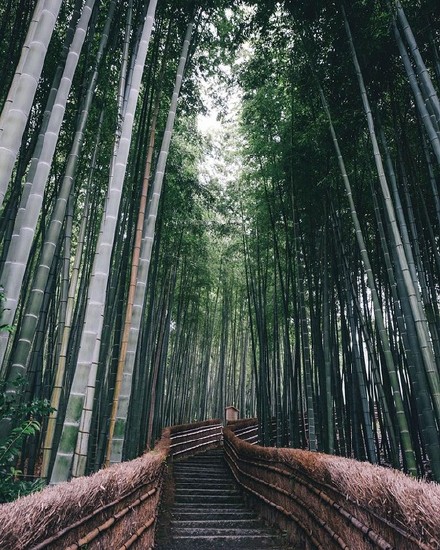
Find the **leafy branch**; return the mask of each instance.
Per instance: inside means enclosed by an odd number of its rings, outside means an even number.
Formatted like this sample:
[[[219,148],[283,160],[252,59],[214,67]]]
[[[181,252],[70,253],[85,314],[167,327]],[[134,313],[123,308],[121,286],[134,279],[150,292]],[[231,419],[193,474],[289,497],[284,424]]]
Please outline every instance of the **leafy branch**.
[[[7,384],[5,380],[0,381],[0,423],[3,422],[12,427],[4,440],[0,440],[0,502],[9,502],[19,497],[41,489],[44,485],[44,480],[40,479],[30,481],[21,479],[22,471],[15,467],[16,462],[20,455],[24,444],[27,438],[36,436],[41,429],[40,420],[51,413],[54,409],[50,405],[49,400],[34,400],[29,403],[22,402],[21,396],[26,385],[26,380],[22,376]],[[0,287],[0,320],[4,310],[3,305],[5,298],[4,291]],[[2,323],[0,327],[0,331],[12,332],[13,326]]]

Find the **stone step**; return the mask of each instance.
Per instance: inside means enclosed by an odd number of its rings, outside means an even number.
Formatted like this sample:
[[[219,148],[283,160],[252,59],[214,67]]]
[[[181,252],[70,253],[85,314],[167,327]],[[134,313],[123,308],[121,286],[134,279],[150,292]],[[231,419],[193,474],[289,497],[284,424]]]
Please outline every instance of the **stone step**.
[[[225,453],[222,452],[218,453],[201,453],[197,455],[190,456],[187,458],[177,458],[176,462],[213,462],[217,460],[223,460],[225,456]]]
[[[212,476],[229,477],[229,479],[231,475],[228,470],[220,468],[212,469],[207,468],[202,470],[197,468],[182,468],[178,469],[173,469],[174,475],[184,475],[188,476],[190,475],[197,476],[203,478]]]
[[[194,486],[191,487],[181,488],[180,485],[175,490],[175,497],[191,495],[192,496],[198,495],[205,496],[215,495],[226,496],[239,496],[240,494],[237,488],[235,487],[230,488],[222,487],[220,489],[216,488],[208,487],[207,488]]]
[[[201,494],[197,495],[190,495],[182,494],[175,497],[175,503],[182,504],[196,504],[203,505],[211,503],[226,504],[236,504],[240,503],[242,498],[240,494],[232,495]]]
[[[258,550],[264,548],[270,548],[273,550],[282,550],[283,546],[272,537],[265,535],[242,536],[244,537],[228,535],[223,536],[209,536],[193,537],[181,536],[173,537],[167,546],[167,550],[214,550],[227,549],[232,550],[245,548],[246,549]]]
[[[180,512],[172,513],[172,522],[177,521],[186,521],[190,523],[197,522],[207,522],[214,521],[218,522],[227,521],[253,521],[256,515],[251,512],[234,512],[216,511],[214,512],[205,512],[202,514],[199,512]],[[261,521],[258,518],[257,521]]]
[[[193,465],[195,464],[203,466],[208,465],[224,465],[225,461],[223,456],[216,456],[218,457],[209,458],[205,457],[205,459],[198,458],[194,457],[183,460],[173,462],[174,465],[183,465],[181,464],[189,465]]]
[[[228,475],[213,474],[208,476],[197,476],[197,474],[187,473],[180,473],[174,475],[175,485],[180,485],[178,484],[187,482],[197,483],[202,486],[208,485],[212,482],[221,483],[233,483],[233,479]]]
[[[227,503],[221,503],[209,502],[204,504],[196,503],[176,503],[172,506],[171,510],[176,513],[185,510],[192,513],[196,511],[200,513],[206,512],[211,513],[216,510],[221,511],[228,511],[230,510],[235,512],[244,511],[251,511],[245,505],[245,504],[241,502],[233,504]]]
[[[210,452],[197,454],[185,459],[181,460],[178,461],[180,462],[212,462],[216,460],[222,460],[224,457],[224,451],[220,451],[216,453]]]
[[[175,494],[192,494],[196,491],[207,491],[217,494],[217,495],[225,492],[230,493],[241,494],[241,492],[233,483],[230,482],[226,483],[217,483],[209,484],[209,488],[202,488],[195,483],[181,484],[180,483],[178,489],[175,490]]]
[[[223,468],[226,466],[226,462],[223,457],[218,459],[207,461],[209,460],[203,461],[190,460],[179,462],[174,462],[173,465],[178,467],[182,466],[183,467],[195,467],[203,469],[204,468],[212,468],[216,467]]]
[[[231,489],[237,487],[235,483],[229,479],[223,480],[209,480],[206,485],[211,489]],[[179,480],[177,487],[179,489],[189,489],[195,487],[199,488],[202,484],[200,480],[188,479],[183,480]]]
[[[283,539],[270,530],[256,514],[245,506],[244,498],[229,468],[221,455],[216,451],[215,455],[210,452],[173,464],[174,490],[174,502],[169,510],[167,527],[158,537],[156,549],[161,550],[186,550],[249,549],[253,550],[264,549],[281,550],[289,547],[284,545]]]
[[[198,506],[195,507],[183,506],[172,508],[171,513],[173,518],[181,520],[185,519],[190,520],[199,519],[203,521],[214,519],[218,520],[235,519],[253,519],[256,517],[254,512],[253,512],[244,506],[239,507],[235,506],[235,507],[230,506],[221,508],[217,506],[205,507],[201,508]]]
[[[223,466],[225,463],[224,457],[220,456],[211,459],[205,458],[207,459],[202,459],[190,458],[186,460],[178,461],[173,462],[174,466],[187,465],[196,465],[202,467],[207,467],[217,465]]]
[[[172,520],[171,524],[172,528],[176,530],[177,533],[181,533],[181,529],[194,529],[198,530],[205,529],[251,529],[255,530],[256,527],[258,530],[261,526],[261,520],[255,517],[250,519],[236,519],[232,517],[227,519],[199,519],[185,520],[181,519],[177,520]]]
[[[260,536],[274,538],[264,528],[260,528],[253,526],[249,528],[239,528],[241,527],[234,528],[225,526],[221,528],[217,527],[200,527],[196,528],[190,527],[181,527],[179,525],[174,533],[174,538],[181,537],[209,537],[232,536],[237,537]]]
[[[174,470],[174,476],[178,477],[179,476],[196,476],[199,478],[204,478],[208,479],[213,476],[218,477],[225,477],[231,478],[231,473],[226,470],[222,470],[218,468],[214,470],[199,470],[196,468],[182,468],[179,470]]]
[[[204,474],[196,471],[183,471],[179,472],[174,472],[174,476],[175,480],[187,480],[198,481],[201,483],[208,482],[212,480],[231,480],[231,475],[227,472],[219,472],[217,471]]]

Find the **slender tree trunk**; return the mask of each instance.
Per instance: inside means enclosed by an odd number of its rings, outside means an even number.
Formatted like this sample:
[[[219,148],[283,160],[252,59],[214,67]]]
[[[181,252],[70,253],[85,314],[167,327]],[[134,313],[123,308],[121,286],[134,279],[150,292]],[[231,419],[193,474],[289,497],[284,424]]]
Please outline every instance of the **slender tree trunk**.
[[[417,333],[424,358],[426,371],[430,382],[432,396],[436,410],[437,418],[440,418],[440,385],[431,347],[426,332],[426,321],[421,314],[421,308],[417,299],[402,241],[397,225],[394,209],[391,199],[379,149],[372,115],[361,71],[354,46],[348,21],[342,7],[346,30],[357,75],[373,148],[376,165],[385,205],[396,248],[397,256],[411,307],[416,323]],[[405,442],[405,463],[408,471],[415,474],[416,468],[413,450]],[[401,435],[407,432],[409,437],[408,427],[403,413],[400,413],[401,423]],[[398,400],[400,395],[396,394]]]
[[[66,378],[66,371],[68,356],[68,350],[73,318],[75,301],[78,290],[78,284],[81,262],[83,255],[89,209],[89,192],[85,199],[82,221],[80,226],[76,251],[70,281],[64,323],[58,362],[57,362],[53,388],[51,398],[51,406],[54,410],[49,416],[43,446],[43,458],[41,476],[48,479],[50,471],[50,463],[53,449],[53,445],[56,425],[60,407],[60,402]],[[88,181],[87,189],[90,189],[95,169],[98,150],[100,143],[102,126],[104,113],[102,109],[99,121],[98,126],[95,148],[93,153]]]
[[[10,93],[0,120],[0,207],[2,204],[18,153],[41,73],[47,50],[62,2],[61,0],[39,0],[36,6],[30,27],[25,42]]]
[[[152,114],[150,133],[148,143],[147,156],[143,179],[140,202],[137,221],[131,268],[130,280],[120,352],[118,361],[115,385],[112,402],[112,406],[108,434],[108,439],[105,462],[106,467],[110,464],[114,435],[115,426],[117,418],[118,407],[127,355],[130,331],[132,326],[133,310],[140,305],[134,303],[140,261],[142,238],[144,225],[149,184],[150,180],[156,134],[157,121],[159,113],[161,93],[162,89],[160,83],[159,87],[156,91],[156,95],[153,116]],[[167,49],[165,45],[165,51],[163,55],[162,67],[159,73],[159,82],[163,79]],[[168,38],[170,34],[171,25],[170,24],[166,43],[168,44]],[[130,361],[134,366],[134,357]],[[139,317],[139,323],[142,316],[141,314]],[[132,348],[129,352],[133,352]]]
[[[426,92],[426,99],[429,103],[434,113],[437,124],[440,124],[440,105],[438,97],[431,80],[429,73],[418,48],[416,41],[401,4],[399,0],[396,0],[395,4],[397,12],[397,17],[415,62],[416,69],[421,82]]]
[[[105,301],[105,292],[109,274],[112,247],[113,247],[121,195],[131,139],[135,112],[156,9],[156,0],[150,0],[147,15],[144,22],[140,44],[137,52],[126,112],[123,120],[120,143],[114,165],[114,172],[110,187],[96,252],[92,276],[89,287],[89,294],[77,365],[69,398],[64,426],[51,479],[52,484],[61,482],[68,478],[75,450],[75,456],[72,473],[75,478],[85,472],[90,422],[94,396],[97,366]]]
[[[115,0],[111,4],[96,60],[95,69],[89,82],[85,101],[80,111],[81,112],[61,187],[57,199],[48,230],[45,236],[40,262],[34,277],[31,298],[26,307],[20,332],[17,337],[18,343],[12,358],[12,367],[9,374],[9,379],[13,381],[17,377],[25,375],[32,343],[38,320],[39,313],[50,268],[52,264],[57,243],[61,233],[65,217],[67,205],[72,196],[77,166],[82,147],[85,128],[90,110],[98,76],[98,68],[108,40],[108,35],[115,8]]]
[[[125,438],[125,427],[131,393],[133,369],[138,342],[140,323],[144,306],[146,290],[156,222],[161,191],[176,113],[177,104],[188,54],[194,22],[192,20],[187,28],[184,40],[169,112],[152,190],[151,198],[148,207],[148,212],[143,225],[143,236],[139,253],[139,266],[137,272],[137,282],[134,294],[133,314],[136,310],[136,315],[131,316],[130,325],[127,324],[128,336],[124,369],[118,392],[118,407],[115,419],[113,407],[113,422],[115,433],[108,448],[106,462],[120,462]]]
[[[95,0],[87,0],[77,25],[59,86],[56,95],[50,117],[48,121],[40,156],[35,161],[35,171],[32,170],[34,176],[25,208],[21,217],[19,212],[5,265],[3,276],[5,293],[7,297],[6,305],[7,309],[7,322],[12,324],[18,304],[22,284],[43,202],[44,192],[48,179],[51,166],[73,79],[84,42],[90,18]],[[3,332],[0,336],[0,363],[5,358],[8,341],[8,334]],[[13,364],[11,374],[13,378],[20,374],[21,366]],[[18,223],[21,218],[22,224]]]

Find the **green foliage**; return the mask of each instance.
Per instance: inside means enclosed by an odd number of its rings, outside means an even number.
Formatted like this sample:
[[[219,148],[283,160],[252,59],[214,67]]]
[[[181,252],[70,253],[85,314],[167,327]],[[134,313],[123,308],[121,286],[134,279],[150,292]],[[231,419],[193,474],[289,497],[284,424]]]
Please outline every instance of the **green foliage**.
[[[9,502],[19,497],[39,490],[44,487],[44,481],[40,479],[29,481],[22,479],[22,472],[16,468],[17,459],[20,457],[22,448],[28,438],[35,437],[41,428],[41,419],[53,411],[48,400],[34,400],[29,403],[20,403],[19,396],[24,385],[24,379],[17,379],[13,385],[13,391],[9,391],[5,382],[0,383],[0,422],[14,427],[9,431],[9,435],[0,440],[0,502]]]
[[[48,415],[53,410],[47,400],[34,400],[29,403],[21,403],[20,396],[25,385],[25,379],[16,379],[10,388],[5,381],[0,382],[0,423],[7,427],[4,431],[9,432],[7,436],[0,440],[0,503],[9,502],[19,497],[42,489],[44,485],[44,480],[40,479],[29,481],[22,479],[22,471],[16,468],[17,460],[20,456],[23,445],[29,437],[35,437],[41,428],[40,422],[43,417]],[[7,324],[0,323],[0,331],[12,331],[13,327]],[[0,290],[0,315],[4,310],[2,306],[5,299],[4,293]]]

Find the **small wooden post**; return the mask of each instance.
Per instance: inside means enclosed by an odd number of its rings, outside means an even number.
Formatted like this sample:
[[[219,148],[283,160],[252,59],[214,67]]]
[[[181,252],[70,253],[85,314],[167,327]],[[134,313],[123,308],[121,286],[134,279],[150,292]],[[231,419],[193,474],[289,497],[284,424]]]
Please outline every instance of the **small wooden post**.
[[[233,406],[229,406],[225,408],[225,414],[226,424],[229,422],[238,420],[239,416],[239,409]]]

